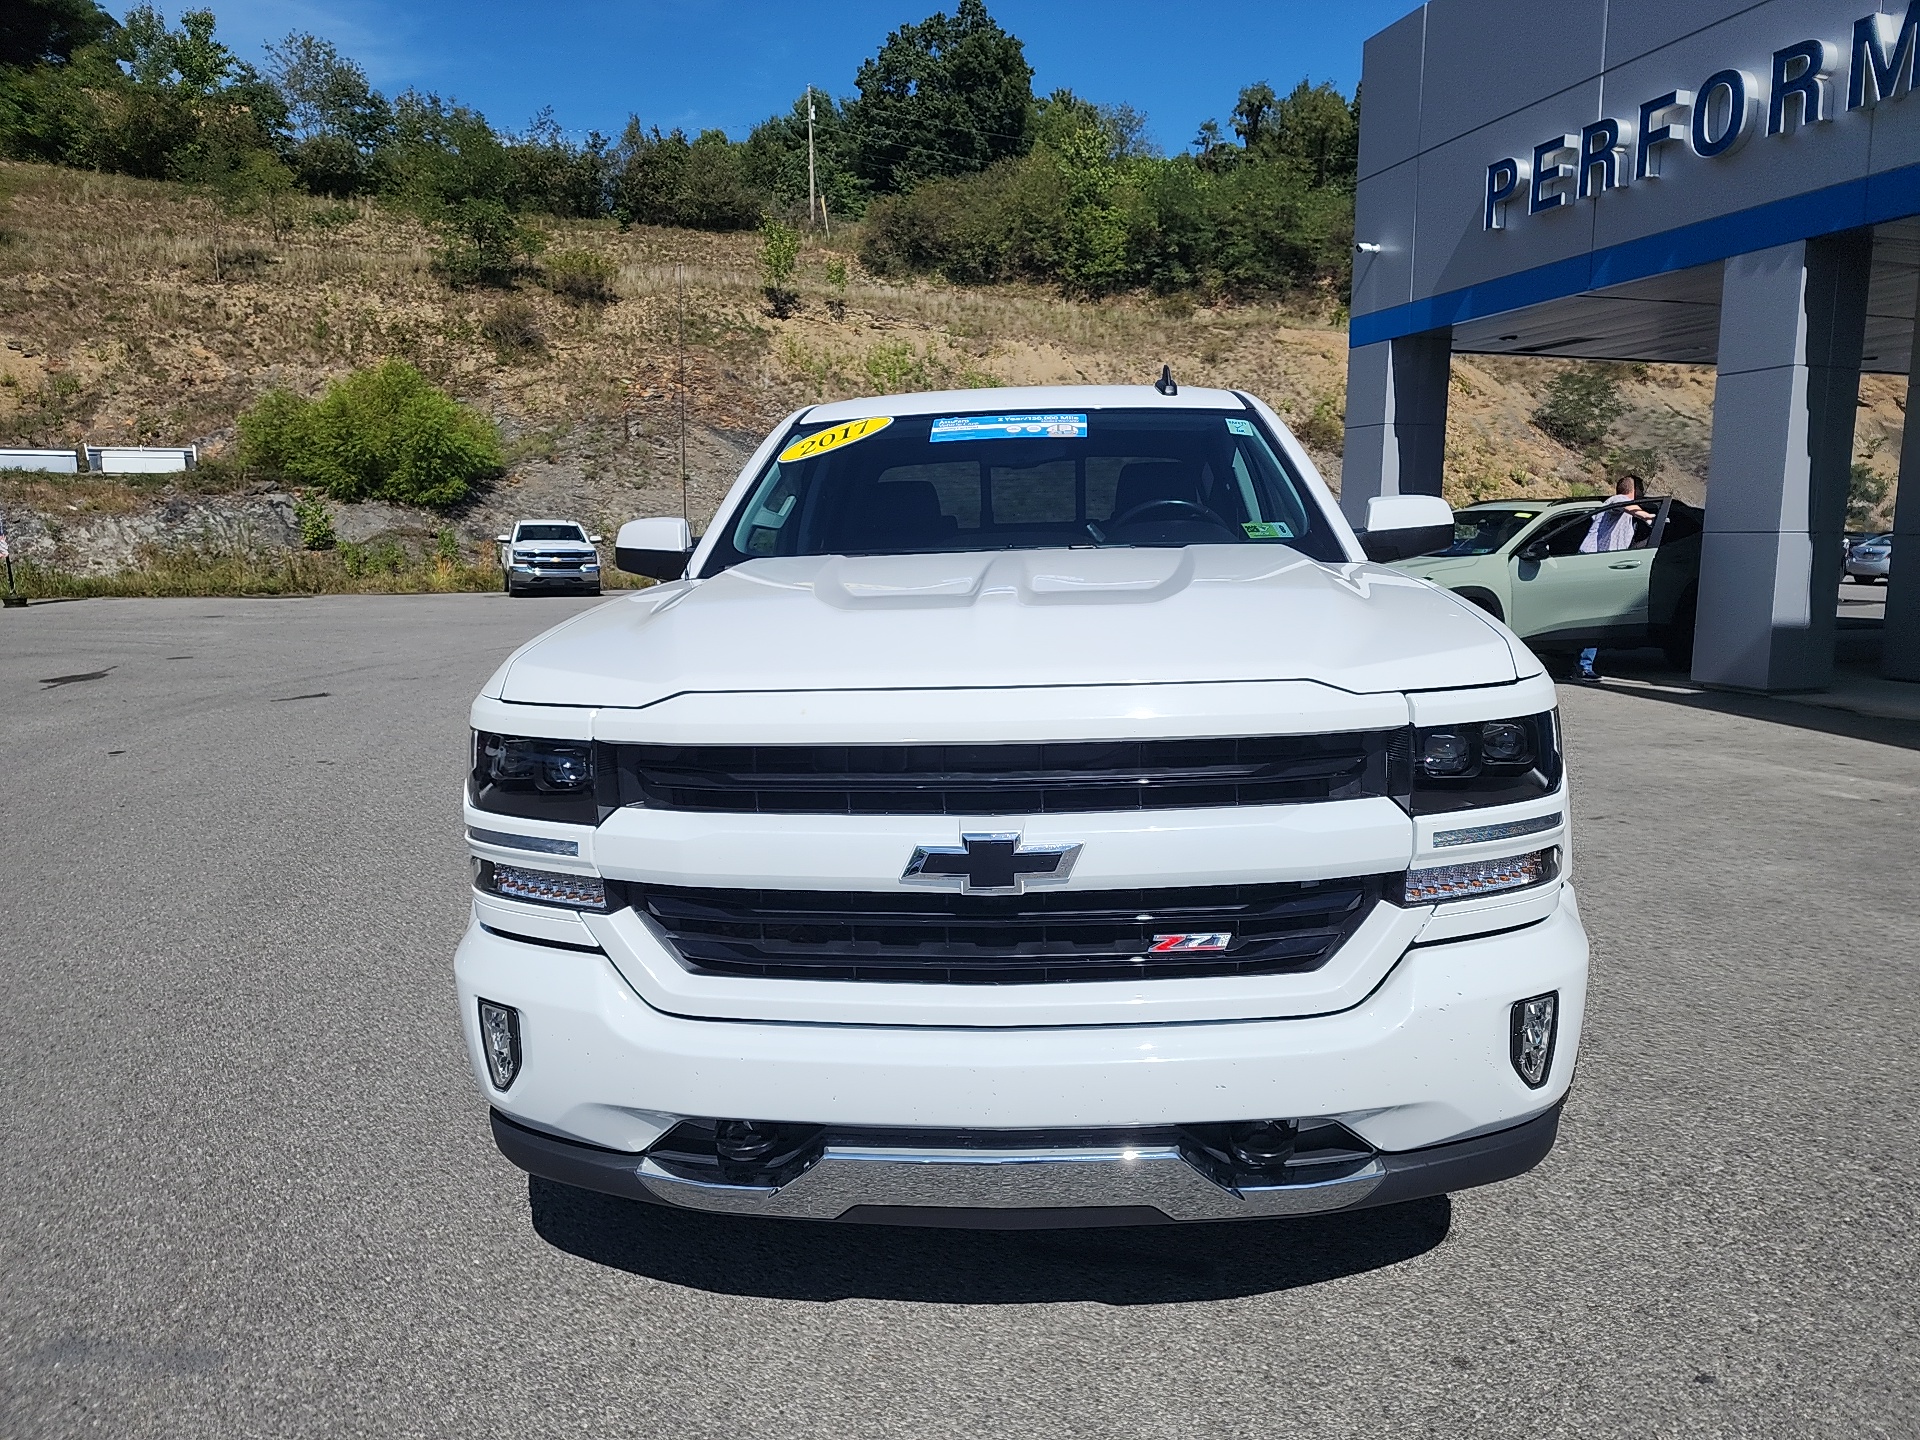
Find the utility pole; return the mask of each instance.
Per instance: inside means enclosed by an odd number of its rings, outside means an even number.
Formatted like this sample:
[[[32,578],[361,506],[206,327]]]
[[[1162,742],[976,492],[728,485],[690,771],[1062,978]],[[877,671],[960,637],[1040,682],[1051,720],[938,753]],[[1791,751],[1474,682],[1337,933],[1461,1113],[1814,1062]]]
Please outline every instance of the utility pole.
[[[806,92],[808,132],[809,217],[809,225],[813,223],[816,201],[815,160],[814,126],[815,118],[815,107],[810,84]]]
[[[683,266],[676,264],[677,315],[676,322],[676,381],[678,416],[678,443],[683,519],[690,520],[688,491],[689,483],[686,455],[686,408],[687,404],[684,341],[685,291]]]

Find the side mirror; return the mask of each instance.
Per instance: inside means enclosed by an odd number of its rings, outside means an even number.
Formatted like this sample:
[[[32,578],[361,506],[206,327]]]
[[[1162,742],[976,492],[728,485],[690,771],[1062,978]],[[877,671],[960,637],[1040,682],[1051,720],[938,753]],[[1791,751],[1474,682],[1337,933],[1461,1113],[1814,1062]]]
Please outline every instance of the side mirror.
[[[496,543],[505,544],[511,543],[511,536],[508,534],[501,534],[496,536]]]
[[[1550,557],[1550,548],[1547,540],[1542,539],[1531,542],[1517,552],[1517,558],[1523,561],[1537,564]]]
[[[651,518],[627,522],[620,529],[616,538],[615,565],[619,570],[665,581],[681,578],[694,546],[688,522],[681,518]]]
[[[603,543],[603,537],[597,534],[593,534],[588,537],[589,544],[598,545]]]
[[[1452,510],[1440,496],[1415,495],[1376,496],[1368,501],[1367,527],[1358,537],[1369,560],[1387,562],[1433,553],[1454,543],[1454,519]]]

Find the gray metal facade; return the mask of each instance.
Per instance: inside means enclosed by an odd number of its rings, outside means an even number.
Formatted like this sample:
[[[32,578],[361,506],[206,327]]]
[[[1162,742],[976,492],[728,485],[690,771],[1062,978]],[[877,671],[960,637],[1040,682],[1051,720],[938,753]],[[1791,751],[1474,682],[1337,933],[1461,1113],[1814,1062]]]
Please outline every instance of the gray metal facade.
[[[1719,368],[1695,677],[1711,683],[1757,689],[1820,688],[1830,677],[1834,588],[1859,370],[1911,372],[1920,271],[1920,3],[1861,0],[1569,0],[1550,8],[1509,0],[1434,0],[1369,40],[1365,54],[1343,504],[1360,519],[1372,494],[1440,492],[1449,354],[1468,351],[1716,364]],[[1920,612],[1920,573],[1889,590],[1889,673],[1902,674]],[[1920,479],[1906,486],[1896,534],[1920,527]]]

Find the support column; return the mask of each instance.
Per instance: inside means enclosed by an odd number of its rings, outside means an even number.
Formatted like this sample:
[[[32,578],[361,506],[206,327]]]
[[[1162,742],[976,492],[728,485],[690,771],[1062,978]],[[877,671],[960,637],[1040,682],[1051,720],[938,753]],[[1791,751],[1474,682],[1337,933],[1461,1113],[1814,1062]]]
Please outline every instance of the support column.
[[[1903,432],[1893,532],[1895,563],[1887,584],[1881,673],[1889,679],[1920,682],[1920,421],[1916,421],[1914,406],[1920,402],[1920,307],[1917,307]],[[1904,549],[1907,556],[1905,572],[1898,569],[1898,555]]]
[[[1356,529],[1365,525],[1368,500],[1376,496],[1400,494],[1441,494],[1451,352],[1451,329],[1447,328],[1350,349],[1341,494],[1342,509]]]
[[[1831,684],[1837,595],[1871,252],[1870,235],[1854,232],[1737,256],[1725,261],[1712,441],[1693,676],[1701,684],[1762,691],[1820,690]]]

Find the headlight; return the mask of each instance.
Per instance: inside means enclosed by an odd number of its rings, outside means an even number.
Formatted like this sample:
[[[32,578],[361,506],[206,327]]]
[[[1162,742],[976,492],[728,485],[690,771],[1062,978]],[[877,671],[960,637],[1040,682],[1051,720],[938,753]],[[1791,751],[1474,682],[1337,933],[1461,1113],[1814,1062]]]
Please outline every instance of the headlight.
[[[592,742],[514,737],[475,731],[469,787],[470,801],[476,808],[498,814],[576,824],[596,824],[600,818],[595,789],[596,769]]]
[[[1556,849],[1546,849],[1525,855],[1410,870],[1401,877],[1400,904],[1415,905],[1474,898],[1533,887],[1554,879],[1558,873],[1558,857]]]
[[[609,908],[607,886],[600,877],[532,869],[477,859],[475,863],[475,886],[482,891],[515,900],[585,910],[604,911]]]
[[[1524,717],[1417,729],[1414,736],[1410,804],[1413,814],[1424,814],[1515,803],[1555,793],[1562,778],[1562,762],[1556,712],[1548,711]]]

